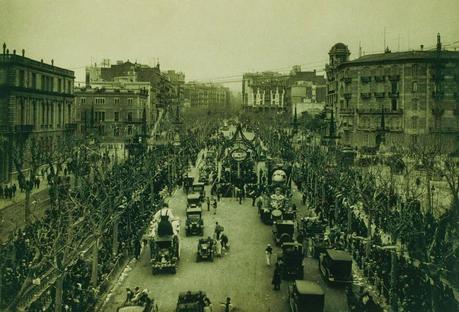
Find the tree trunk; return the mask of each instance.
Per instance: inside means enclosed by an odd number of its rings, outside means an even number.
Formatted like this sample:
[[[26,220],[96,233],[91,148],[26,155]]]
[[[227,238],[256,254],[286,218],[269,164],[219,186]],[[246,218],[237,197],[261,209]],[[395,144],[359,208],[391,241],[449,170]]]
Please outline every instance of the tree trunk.
[[[65,273],[58,277],[55,284],[55,312],[60,312],[62,311],[63,299],[63,285],[66,273],[65,275]]]
[[[97,237],[94,243],[92,250],[92,261],[91,280],[91,285],[95,288],[96,288],[98,280],[98,264],[99,244],[99,237]]]
[[[390,283],[391,283],[390,288],[389,299],[392,312],[397,312],[398,310],[398,305],[397,290],[398,284],[397,286],[398,274],[398,267],[397,254],[395,250],[391,252],[391,262]]]
[[[113,249],[112,248],[112,253],[115,257],[118,253],[118,229],[119,221],[117,217],[113,225],[113,241],[112,245]]]
[[[24,218],[25,222],[26,225],[30,224],[30,217],[31,213],[30,209],[31,199],[31,190],[29,186],[30,185],[26,185],[26,189],[25,190],[26,194],[25,199]]]

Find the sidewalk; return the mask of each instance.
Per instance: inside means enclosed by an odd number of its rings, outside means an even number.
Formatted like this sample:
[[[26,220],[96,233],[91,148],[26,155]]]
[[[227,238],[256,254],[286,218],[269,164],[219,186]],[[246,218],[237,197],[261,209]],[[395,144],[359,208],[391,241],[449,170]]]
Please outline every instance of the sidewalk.
[[[8,207],[14,205],[21,203],[25,201],[26,193],[20,191],[18,185],[18,180],[11,182],[10,181],[9,185],[16,184],[17,189],[16,194],[12,199],[6,199],[0,198],[0,211],[3,209]],[[33,187],[31,195],[32,199],[36,194],[41,195],[41,192],[48,189],[48,186],[47,181],[43,180],[40,183],[40,188],[36,189],[38,188]]]

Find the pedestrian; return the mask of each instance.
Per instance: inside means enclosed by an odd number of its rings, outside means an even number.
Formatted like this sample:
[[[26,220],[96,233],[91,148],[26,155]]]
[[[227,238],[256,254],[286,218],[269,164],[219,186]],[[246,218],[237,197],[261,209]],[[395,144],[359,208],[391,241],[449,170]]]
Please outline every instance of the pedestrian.
[[[227,236],[226,234],[222,232],[220,235],[220,237],[223,250],[224,248],[227,251],[229,249],[228,242],[229,241]]]
[[[4,194],[3,187],[4,186],[0,185],[0,199],[3,199]]]
[[[141,245],[139,240],[138,239],[134,239],[134,254],[136,259],[138,260],[140,255],[141,249]]]
[[[267,266],[270,266],[271,264],[271,259],[273,250],[270,244],[268,244],[265,250],[265,253]]]
[[[214,211],[214,215],[216,215],[217,209],[217,202],[214,198],[213,201],[213,203],[212,203]]]
[[[231,298],[229,297],[227,297],[226,300],[226,302],[220,304],[224,307],[224,312],[229,312],[233,311],[233,306],[231,302]]]
[[[223,227],[217,222],[216,223],[215,229],[214,231],[215,235],[215,239],[218,240],[220,239],[220,236],[223,231]]]
[[[239,192],[239,203],[241,206],[243,198],[244,197],[242,188]]]
[[[213,310],[212,304],[210,300],[206,295],[203,300],[204,306],[204,310],[202,311],[207,312],[212,312]]]
[[[222,255],[222,244],[221,239],[217,239],[215,243],[216,244],[215,247],[215,252],[217,257],[221,257]]]
[[[206,198],[207,208],[207,210],[210,211],[210,203],[211,205],[210,200],[210,199],[208,195]]]
[[[134,295],[133,291],[129,288],[126,288],[126,298],[124,304],[126,305],[127,303],[131,303],[132,299],[133,299]]]
[[[272,284],[274,285],[274,290],[280,290],[281,280],[280,264],[278,263],[276,263],[276,267],[275,267],[272,280]]]
[[[217,201],[220,201],[221,195],[221,189],[219,185],[217,185],[216,190],[217,197]]]
[[[13,197],[17,194],[16,193],[17,188],[15,182],[12,187],[12,195]]]

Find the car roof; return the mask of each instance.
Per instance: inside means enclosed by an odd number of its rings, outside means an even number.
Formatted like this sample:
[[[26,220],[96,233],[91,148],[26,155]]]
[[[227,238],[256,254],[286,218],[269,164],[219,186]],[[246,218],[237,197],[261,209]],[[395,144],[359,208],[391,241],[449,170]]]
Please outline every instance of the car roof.
[[[350,254],[345,251],[332,249],[327,249],[326,251],[329,257],[334,261],[352,261],[352,256],[351,258]]]
[[[119,312],[142,312],[146,309],[145,308],[144,306],[137,306],[133,305],[131,306],[127,306],[121,307],[116,310]]]
[[[186,213],[202,213],[202,209],[199,207],[195,207],[197,208],[190,208],[186,209]]]
[[[187,195],[187,199],[196,199],[200,198],[200,194],[198,193],[192,193]]]
[[[164,236],[157,236],[155,239],[155,241],[171,241],[173,240],[173,236],[171,235],[168,235]]]
[[[282,247],[287,246],[287,247],[289,246],[296,247],[296,246],[300,247],[301,246],[302,248],[302,244],[301,244],[297,242],[284,242],[282,245]]]
[[[312,281],[302,280],[296,280],[295,283],[299,294],[304,295],[324,295],[324,292],[320,285]]]
[[[197,182],[192,184],[194,185],[192,186],[202,186],[206,185],[202,182]]]
[[[275,222],[277,223],[275,224],[280,225],[294,225],[294,222],[291,220],[280,220]]]

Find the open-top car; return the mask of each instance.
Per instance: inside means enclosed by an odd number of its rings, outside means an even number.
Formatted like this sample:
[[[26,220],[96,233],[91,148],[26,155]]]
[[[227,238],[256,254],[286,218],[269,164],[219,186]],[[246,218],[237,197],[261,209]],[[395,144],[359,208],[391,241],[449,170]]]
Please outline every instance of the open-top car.
[[[191,193],[187,195],[187,207],[190,208],[202,207],[201,195],[198,193]]]
[[[208,260],[212,261],[214,260],[215,248],[215,244],[213,239],[209,237],[206,239],[199,239],[198,244],[196,261],[198,262],[202,260]]]
[[[304,274],[304,267],[303,263],[304,257],[303,252],[303,248],[302,244],[295,242],[287,242],[282,244],[282,253],[278,254],[277,259],[280,263],[281,267],[281,271],[284,278],[287,278],[293,276],[299,279],[302,279]]]
[[[289,301],[291,312],[324,312],[325,296],[323,289],[316,283],[311,281],[301,280],[297,280],[291,285],[289,285],[288,292]]]
[[[203,312],[204,310],[204,299],[206,296],[205,292],[199,291],[189,291],[187,292],[182,292],[179,294],[176,308],[176,312]]]
[[[288,242],[292,242],[294,237],[293,238],[294,232],[294,222],[290,220],[280,220],[273,223],[273,237],[277,246],[282,245],[282,243]]]
[[[201,202],[203,202],[205,198],[205,184],[202,182],[193,183],[193,184],[191,189],[193,193],[198,193],[200,194],[200,198]]]
[[[332,249],[326,249],[325,252],[320,254],[319,261],[319,269],[321,274],[326,281],[331,283],[340,284],[346,284],[352,282],[352,258],[350,254],[345,251]]]
[[[179,252],[179,244],[177,236],[169,235],[165,236],[161,236],[151,240],[150,241],[152,273],[155,274],[160,271],[168,270],[175,274],[178,266]]]
[[[193,235],[200,235],[202,236],[204,232],[204,225],[202,217],[202,210],[199,206],[195,208],[188,208],[186,211],[186,236]]]

